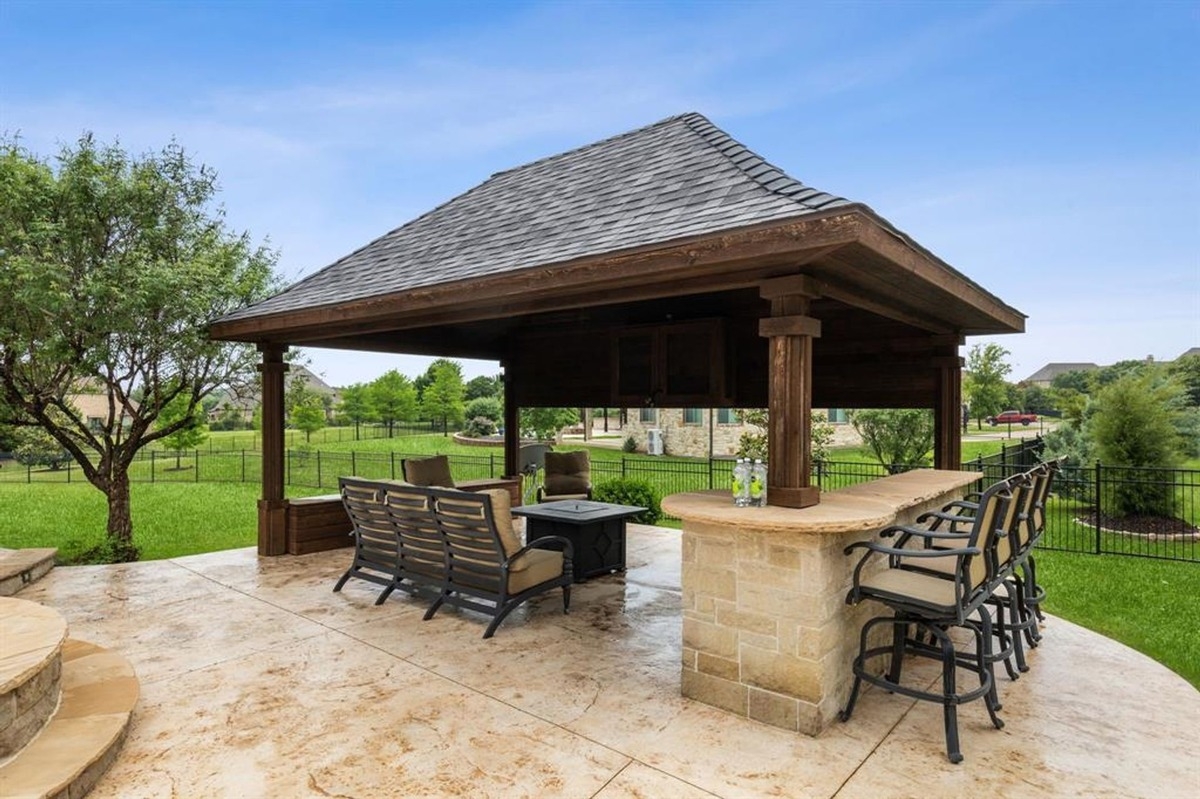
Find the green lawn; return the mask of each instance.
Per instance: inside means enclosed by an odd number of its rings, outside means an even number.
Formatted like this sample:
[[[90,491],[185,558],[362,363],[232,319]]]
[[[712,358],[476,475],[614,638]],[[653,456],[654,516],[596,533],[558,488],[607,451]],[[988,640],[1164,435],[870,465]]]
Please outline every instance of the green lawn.
[[[1200,573],[1200,566],[1192,562],[1164,561],[1113,555],[1098,555],[1040,550],[1037,555],[1038,579],[1047,589],[1045,607],[1047,611],[1122,642],[1164,664],[1200,689]],[[1047,646],[1053,646],[1052,631],[1048,631]]]
[[[134,484],[130,495],[135,541],[146,561],[254,545],[256,541],[257,503],[261,488],[256,484],[181,484]],[[0,548],[58,547],[60,560],[69,562],[103,541],[107,514],[104,496],[89,484],[0,485]],[[319,492],[305,489],[289,490],[289,496],[306,496]]]

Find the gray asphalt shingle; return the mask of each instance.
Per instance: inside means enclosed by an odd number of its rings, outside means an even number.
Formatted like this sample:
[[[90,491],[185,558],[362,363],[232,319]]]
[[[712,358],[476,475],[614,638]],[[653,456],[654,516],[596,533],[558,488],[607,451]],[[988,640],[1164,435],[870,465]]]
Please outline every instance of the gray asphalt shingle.
[[[340,303],[549,264],[801,215],[850,204],[848,200],[806,187],[737,142],[700,114],[686,113],[631,132],[495,174],[485,182],[387,234],[268,299],[223,318],[232,320]]]

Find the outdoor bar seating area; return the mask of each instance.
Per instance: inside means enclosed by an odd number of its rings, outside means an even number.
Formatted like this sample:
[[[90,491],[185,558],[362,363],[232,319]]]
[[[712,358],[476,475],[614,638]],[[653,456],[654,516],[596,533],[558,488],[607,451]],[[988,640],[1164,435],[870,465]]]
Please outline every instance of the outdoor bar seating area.
[[[891,612],[867,620],[861,630],[859,651],[853,662],[854,685],[841,719],[847,722],[853,713],[863,682],[912,698],[938,703],[943,707],[947,757],[954,763],[962,762],[957,715],[959,705],[981,698],[996,729],[1004,727],[994,665],[1003,663],[1011,680],[1028,669],[1023,646],[1036,647],[1041,638],[1036,617],[1041,594],[1035,580],[1032,549],[1044,533],[1044,507],[1059,463],[1050,461],[987,487],[972,501],[957,501],[918,517],[915,525],[894,525],[882,530],[879,537],[894,542],[860,541],[845,547],[846,556],[865,549],[855,568],[847,603],[854,604],[873,599]],[[940,691],[930,690],[923,681],[917,688],[903,681],[905,658],[910,655],[938,660],[941,667]],[[890,641],[877,642],[876,628],[891,629]],[[960,669],[971,673],[971,683],[963,687],[959,681]],[[884,569],[869,568],[879,560],[887,561]]]

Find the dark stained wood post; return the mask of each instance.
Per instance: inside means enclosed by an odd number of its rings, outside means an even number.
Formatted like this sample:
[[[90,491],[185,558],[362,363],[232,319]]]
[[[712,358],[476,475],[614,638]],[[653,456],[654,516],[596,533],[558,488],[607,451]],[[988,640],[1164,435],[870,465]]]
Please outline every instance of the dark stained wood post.
[[[812,339],[821,335],[821,322],[808,316],[811,299],[820,296],[815,283],[804,275],[771,280],[760,284],[760,296],[771,301],[771,318],[760,319],[759,334],[770,339],[767,502],[771,505],[798,508],[819,504],[819,488],[811,485],[811,437],[810,428],[812,385]]]
[[[258,368],[262,376],[262,496],[258,504],[258,554],[267,556],[280,555],[286,553],[286,502],[284,494],[284,378],[289,366],[282,360],[287,347],[275,344],[261,344],[257,347],[264,357]]]
[[[503,477],[510,478],[515,477],[520,474],[519,451],[520,445],[519,410],[516,399],[515,382],[509,362],[502,362],[503,376],[504,406],[504,454],[505,464]]]
[[[936,370],[936,394],[934,400],[935,434],[935,450],[934,465],[936,469],[960,470],[962,461],[962,373],[963,359],[957,355],[957,344],[938,346],[939,354],[933,358],[933,365]]]

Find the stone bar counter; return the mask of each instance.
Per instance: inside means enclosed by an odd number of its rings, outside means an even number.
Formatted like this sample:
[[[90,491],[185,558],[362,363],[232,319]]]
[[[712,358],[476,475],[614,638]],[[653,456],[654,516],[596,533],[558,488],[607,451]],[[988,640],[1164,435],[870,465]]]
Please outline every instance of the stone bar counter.
[[[682,519],[683,695],[771,725],[816,735],[833,721],[849,695],[853,677],[851,668],[862,624],[882,609],[870,601],[854,607],[844,604],[858,557],[847,557],[842,550],[852,542],[869,539],[887,525],[912,523],[919,514],[961,497],[965,487],[979,479],[979,473],[939,470],[917,470],[821,494],[821,504],[801,509],[777,507],[743,508],[734,506],[727,490],[676,494],[663,499],[664,510]]]

